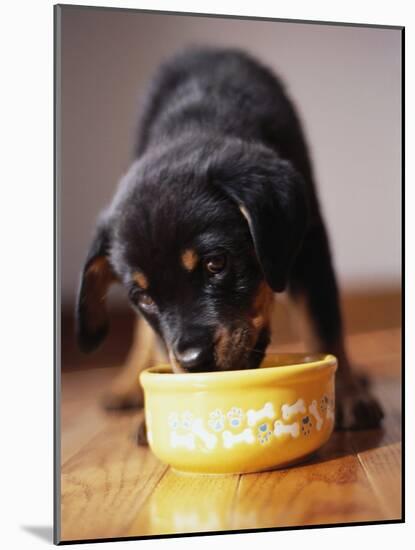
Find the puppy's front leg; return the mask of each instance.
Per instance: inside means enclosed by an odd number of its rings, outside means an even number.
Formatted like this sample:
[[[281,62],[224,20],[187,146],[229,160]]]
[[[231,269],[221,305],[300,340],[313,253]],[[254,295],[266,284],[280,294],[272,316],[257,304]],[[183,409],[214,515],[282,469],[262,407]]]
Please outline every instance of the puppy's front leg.
[[[119,374],[112,383],[106,394],[104,394],[102,401],[105,408],[109,410],[133,408],[142,407],[144,398],[143,391],[139,382],[139,374],[141,370],[151,366],[158,360],[160,355],[159,346],[156,335],[144,318],[139,317],[135,323],[133,343],[125,364]]]
[[[139,424],[137,431],[137,444],[140,446],[146,446],[148,445],[147,432],[147,428],[144,416]]]
[[[326,232],[322,222],[309,231],[291,274],[289,295],[300,318],[300,323],[309,351],[331,353],[338,357],[338,370],[336,376],[336,427],[340,429],[360,429],[377,427],[383,416],[382,410],[376,399],[371,395],[368,385],[357,376],[351,367],[344,345],[342,322],[337,285],[331,259]]]

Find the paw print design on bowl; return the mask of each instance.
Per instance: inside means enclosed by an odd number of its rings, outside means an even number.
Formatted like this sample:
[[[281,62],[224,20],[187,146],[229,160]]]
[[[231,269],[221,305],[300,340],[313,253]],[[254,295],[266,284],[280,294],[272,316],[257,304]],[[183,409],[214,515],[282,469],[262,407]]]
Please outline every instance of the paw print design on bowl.
[[[269,423],[263,423],[258,426],[257,436],[260,443],[263,444],[267,443],[270,439],[273,433],[268,424]]]
[[[227,416],[229,425],[233,428],[237,428],[241,426],[244,416],[242,409],[235,407],[233,407],[228,411]]]
[[[181,415],[181,427],[186,430],[190,430],[192,426],[193,416],[191,412],[189,411],[184,411]]]
[[[319,408],[322,414],[324,415],[326,412],[328,407],[329,401],[328,397],[329,396],[325,395],[320,399],[319,404]]]
[[[310,435],[312,426],[312,424],[311,420],[309,416],[306,416],[302,418],[301,425],[301,430],[303,435],[306,436]]]
[[[224,429],[225,423],[225,417],[221,410],[220,409],[216,409],[209,414],[209,418],[208,423],[209,427],[215,431],[221,431]]]
[[[178,413],[174,412],[171,412],[169,415],[168,420],[168,424],[171,429],[176,430],[179,428],[180,424],[179,416]]]

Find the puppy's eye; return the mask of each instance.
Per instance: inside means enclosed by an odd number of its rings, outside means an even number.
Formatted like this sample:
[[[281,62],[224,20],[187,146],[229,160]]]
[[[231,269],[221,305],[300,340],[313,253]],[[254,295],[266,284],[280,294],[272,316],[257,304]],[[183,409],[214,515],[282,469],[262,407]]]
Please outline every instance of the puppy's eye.
[[[139,305],[145,309],[150,309],[154,307],[155,306],[155,302],[154,301],[149,294],[145,293],[140,293],[138,299],[138,301]]]
[[[226,255],[224,254],[217,254],[219,255],[212,256],[205,260],[205,267],[208,272],[212,274],[216,274],[220,273],[225,269],[226,265]]]
[[[138,289],[136,285],[133,285],[129,290],[128,294],[130,299],[134,304],[139,306],[143,309],[149,312],[154,311],[157,307],[154,301],[150,295],[146,292],[142,292],[142,291]]]

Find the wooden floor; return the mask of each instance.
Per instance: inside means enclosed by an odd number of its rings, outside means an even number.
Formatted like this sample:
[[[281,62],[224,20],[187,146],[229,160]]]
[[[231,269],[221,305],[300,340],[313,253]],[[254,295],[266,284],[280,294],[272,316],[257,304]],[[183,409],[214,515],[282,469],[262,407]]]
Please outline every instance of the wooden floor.
[[[116,370],[111,368],[100,368],[64,373],[62,377],[61,506],[61,541],[162,534],[232,530],[399,519],[401,515],[401,390],[400,379],[401,357],[400,329],[391,329],[351,336],[348,342],[352,357],[357,364],[374,375],[374,392],[379,396],[386,413],[383,429],[356,433],[336,432],[325,446],[308,463],[281,470],[257,474],[221,476],[193,476],[175,473],[156,459],[148,449],[135,446],[135,434],[141,412],[110,414],[100,410],[97,399]]]

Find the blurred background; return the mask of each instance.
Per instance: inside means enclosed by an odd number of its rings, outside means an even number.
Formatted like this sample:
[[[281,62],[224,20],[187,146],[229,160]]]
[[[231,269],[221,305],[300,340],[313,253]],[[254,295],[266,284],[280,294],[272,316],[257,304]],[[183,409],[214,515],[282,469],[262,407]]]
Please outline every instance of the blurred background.
[[[61,19],[61,131],[60,170],[61,194],[62,368],[82,368],[93,363],[100,366],[120,364],[128,351],[133,319],[123,292],[115,289],[111,294],[112,325],[110,335],[101,349],[91,357],[79,354],[75,347],[73,310],[80,272],[97,216],[110,201],[118,181],[130,163],[135,124],[147,85],[158,64],[180,48],[194,44],[212,44],[243,48],[271,68],[282,78],[302,120],[311,152],[323,210],[327,223],[342,296],[342,303],[347,333],[353,333],[400,327],[401,317],[401,35],[399,30],[285,22],[244,20],[90,9],[64,6]],[[278,306],[274,321],[274,344],[292,342],[296,336],[287,313]]]

